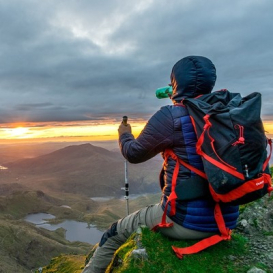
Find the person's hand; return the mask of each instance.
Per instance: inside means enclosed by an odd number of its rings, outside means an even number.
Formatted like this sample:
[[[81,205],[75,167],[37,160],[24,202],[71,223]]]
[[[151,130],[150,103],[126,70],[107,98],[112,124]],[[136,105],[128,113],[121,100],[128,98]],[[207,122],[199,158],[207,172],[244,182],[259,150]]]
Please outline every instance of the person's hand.
[[[121,123],[118,129],[119,136],[120,136],[125,133],[130,133],[131,135],[131,128],[130,124],[126,124],[126,125],[122,123]]]

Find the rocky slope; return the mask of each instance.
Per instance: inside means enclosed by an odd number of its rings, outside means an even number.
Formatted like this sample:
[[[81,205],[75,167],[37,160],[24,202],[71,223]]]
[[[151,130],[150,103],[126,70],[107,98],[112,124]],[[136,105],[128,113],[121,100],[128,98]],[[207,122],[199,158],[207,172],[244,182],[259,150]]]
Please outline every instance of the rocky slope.
[[[242,212],[240,216],[239,223],[236,231],[246,237],[249,241],[249,245],[250,255],[245,256],[241,261],[242,264],[256,263],[259,264],[264,265],[273,273],[273,199],[272,195],[269,199],[267,196],[245,207]]]

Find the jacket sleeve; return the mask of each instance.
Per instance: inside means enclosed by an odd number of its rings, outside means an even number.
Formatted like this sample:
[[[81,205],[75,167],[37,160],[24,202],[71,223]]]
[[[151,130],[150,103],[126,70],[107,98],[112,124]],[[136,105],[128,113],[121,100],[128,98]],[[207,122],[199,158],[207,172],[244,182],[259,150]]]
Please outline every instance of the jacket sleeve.
[[[164,150],[164,149],[172,147],[173,143],[174,122],[169,107],[165,106],[152,116],[138,137],[135,139],[133,135],[129,133],[122,134],[119,139],[119,143],[121,152],[126,159],[131,163],[140,163],[148,160]]]

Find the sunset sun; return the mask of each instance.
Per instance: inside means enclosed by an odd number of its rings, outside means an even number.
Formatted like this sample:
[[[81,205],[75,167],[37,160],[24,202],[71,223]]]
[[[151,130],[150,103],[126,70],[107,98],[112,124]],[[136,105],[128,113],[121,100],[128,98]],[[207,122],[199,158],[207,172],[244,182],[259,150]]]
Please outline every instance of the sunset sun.
[[[15,127],[17,128],[12,128],[8,129],[8,132],[6,133],[9,133],[10,137],[15,138],[26,138],[28,137],[27,132],[28,134],[29,129],[24,127]]]

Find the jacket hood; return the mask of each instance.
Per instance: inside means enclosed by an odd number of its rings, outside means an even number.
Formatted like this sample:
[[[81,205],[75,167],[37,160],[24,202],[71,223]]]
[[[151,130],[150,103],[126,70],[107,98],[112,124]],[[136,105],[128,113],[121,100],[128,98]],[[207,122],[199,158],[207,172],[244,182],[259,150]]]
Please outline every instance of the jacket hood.
[[[200,56],[189,56],[182,59],[176,63],[173,67],[171,74],[171,82],[173,90],[171,99],[174,101],[180,101],[184,98],[188,98],[195,97],[199,95],[207,94],[211,93],[216,81],[216,70],[214,65],[208,58]]]

